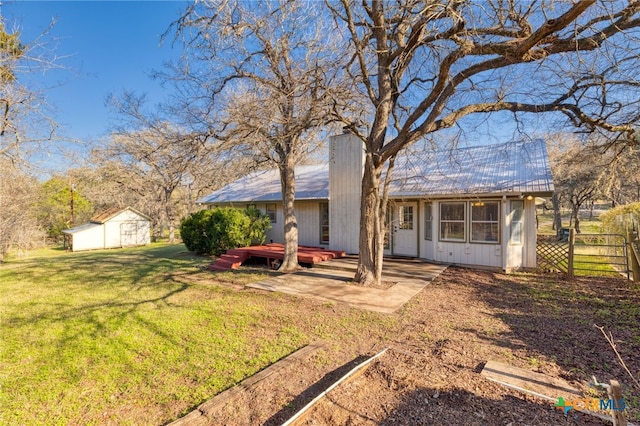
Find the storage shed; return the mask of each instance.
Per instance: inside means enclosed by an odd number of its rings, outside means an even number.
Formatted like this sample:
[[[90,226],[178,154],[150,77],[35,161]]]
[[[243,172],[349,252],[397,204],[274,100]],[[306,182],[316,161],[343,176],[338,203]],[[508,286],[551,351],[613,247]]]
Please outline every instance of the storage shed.
[[[114,208],[92,217],[88,223],[62,231],[71,239],[70,246],[72,251],[78,251],[146,245],[150,243],[151,218],[130,207],[123,208]]]

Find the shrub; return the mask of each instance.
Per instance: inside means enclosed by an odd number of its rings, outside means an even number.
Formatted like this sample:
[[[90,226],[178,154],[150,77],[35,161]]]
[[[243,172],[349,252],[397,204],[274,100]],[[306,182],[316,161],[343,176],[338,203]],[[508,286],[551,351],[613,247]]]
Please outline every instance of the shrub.
[[[606,233],[612,233],[626,236],[627,231],[631,229],[637,230],[640,219],[640,202],[616,207],[600,215],[600,219],[602,223]]]
[[[201,254],[209,254],[219,255],[232,248],[244,247],[254,243],[263,243],[265,239],[265,232],[270,226],[269,219],[258,210],[254,208],[245,210],[233,208],[216,208],[212,210],[205,210],[194,213],[182,221],[180,230],[182,238],[188,250]]]

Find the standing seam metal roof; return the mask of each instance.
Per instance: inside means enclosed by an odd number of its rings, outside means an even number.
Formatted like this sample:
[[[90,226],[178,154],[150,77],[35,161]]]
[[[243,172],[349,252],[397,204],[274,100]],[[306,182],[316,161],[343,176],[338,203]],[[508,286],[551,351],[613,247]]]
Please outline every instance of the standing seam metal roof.
[[[517,193],[550,194],[554,189],[545,142],[538,139],[531,141],[517,141],[500,144],[438,151],[405,152],[396,159],[390,186],[390,198],[462,195],[467,194],[480,195],[512,192]],[[281,201],[280,179],[278,169],[252,173],[198,200],[198,203],[212,204],[219,203],[245,203]],[[329,199],[329,168],[328,164],[296,167],[296,200]]]

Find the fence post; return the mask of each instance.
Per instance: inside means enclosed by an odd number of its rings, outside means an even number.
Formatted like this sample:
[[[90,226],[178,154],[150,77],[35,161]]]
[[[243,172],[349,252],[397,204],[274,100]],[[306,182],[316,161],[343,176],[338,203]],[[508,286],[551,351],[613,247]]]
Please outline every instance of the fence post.
[[[640,260],[638,257],[640,254],[635,248],[634,241],[634,234],[630,229],[627,233],[628,255],[632,272],[633,278],[633,283],[640,283]]]
[[[611,414],[614,426],[627,426],[627,421],[624,412],[621,408],[620,401],[623,401],[622,397],[621,386],[617,380],[610,380],[610,386],[607,388],[608,392],[609,399],[612,404]]]
[[[568,274],[570,278],[574,278],[574,257],[575,235],[575,228],[570,228],[569,239],[568,262]]]

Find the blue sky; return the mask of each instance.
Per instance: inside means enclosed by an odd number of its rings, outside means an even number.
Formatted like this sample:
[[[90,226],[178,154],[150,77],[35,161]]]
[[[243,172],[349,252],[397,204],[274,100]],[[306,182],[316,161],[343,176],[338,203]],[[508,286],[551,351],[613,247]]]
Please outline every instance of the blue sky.
[[[56,41],[55,53],[61,58],[59,62],[65,69],[50,71],[45,74],[28,75],[29,79],[35,78],[37,83],[50,88],[46,92],[47,101],[56,109],[54,117],[60,126],[58,134],[63,143],[56,146],[73,150],[82,160],[89,145],[107,135],[114,124],[114,114],[104,103],[109,94],[118,94],[128,90],[146,94],[150,106],[166,99],[167,94],[158,81],[152,80],[149,75],[154,70],[160,70],[165,62],[180,55],[180,46],[173,47],[171,37],[161,45],[161,36],[180,15],[190,2],[183,1],[50,1],[0,0],[2,14],[9,29],[17,25],[23,43],[29,43],[49,27],[53,19],[55,24],[50,34]],[[470,118],[460,123],[472,144],[501,142],[521,136],[516,132],[512,116],[504,114],[494,114],[490,120]],[[44,160],[52,168],[61,171],[78,163],[60,154],[54,144],[53,151]],[[539,123],[534,129],[539,131],[542,117],[531,118]],[[81,143],[67,143],[73,140]]]
[[[49,27],[53,18],[55,24],[49,35],[57,40],[56,54],[63,69],[28,77],[49,88],[46,92],[46,98],[55,109],[55,119],[61,127],[60,133],[65,139],[94,140],[107,134],[114,118],[112,113],[104,104],[109,93],[119,94],[125,89],[147,94],[153,104],[163,99],[163,91],[159,83],[148,76],[151,71],[160,69],[166,61],[181,54],[178,47],[172,48],[170,39],[161,45],[161,36],[187,5],[185,1],[2,1],[1,12],[9,29],[17,25],[23,43],[29,43]]]

